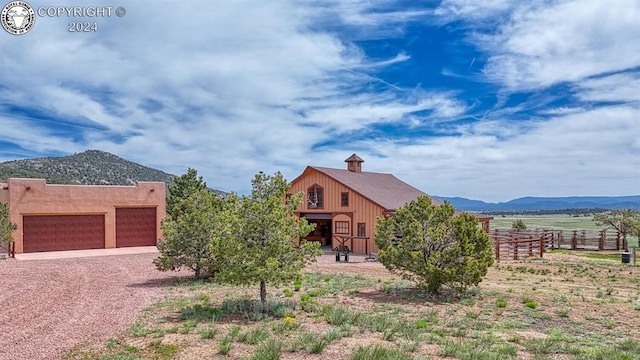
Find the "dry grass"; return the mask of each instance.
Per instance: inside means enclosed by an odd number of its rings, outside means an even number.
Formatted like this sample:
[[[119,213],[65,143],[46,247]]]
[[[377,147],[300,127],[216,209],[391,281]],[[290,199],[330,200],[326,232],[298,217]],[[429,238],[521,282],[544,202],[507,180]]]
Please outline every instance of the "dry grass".
[[[352,263],[334,263],[332,255],[325,255],[319,262],[309,266],[301,290],[288,297],[282,289],[268,288],[272,297],[267,312],[256,310],[257,288],[238,288],[202,282],[183,281],[172,288],[173,295],[147,309],[135,325],[97,350],[79,346],[66,353],[65,359],[270,359],[356,359],[360,358],[435,359],[454,358],[469,359],[607,359],[640,358],[640,347],[625,339],[634,336],[630,329],[640,329],[640,268],[629,267],[612,260],[592,259],[576,254],[554,253],[539,259],[500,262],[493,266],[479,288],[462,297],[447,296],[433,297],[421,292],[391,274],[380,263],[371,263],[354,256]]]

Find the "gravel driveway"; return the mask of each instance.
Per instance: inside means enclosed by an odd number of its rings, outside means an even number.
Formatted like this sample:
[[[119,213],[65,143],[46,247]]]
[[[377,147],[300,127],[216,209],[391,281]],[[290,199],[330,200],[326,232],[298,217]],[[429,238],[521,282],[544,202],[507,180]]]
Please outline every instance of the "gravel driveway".
[[[64,351],[80,343],[103,343],[109,338],[126,329],[135,322],[143,309],[169,293],[166,287],[172,277],[189,275],[172,272],[164,273],[157,271],[151,262],[158,254],[141,254],[65,259],[23,261],[15,260],[0,260],[0,358],[7,360],[19,360],[58,359]]]

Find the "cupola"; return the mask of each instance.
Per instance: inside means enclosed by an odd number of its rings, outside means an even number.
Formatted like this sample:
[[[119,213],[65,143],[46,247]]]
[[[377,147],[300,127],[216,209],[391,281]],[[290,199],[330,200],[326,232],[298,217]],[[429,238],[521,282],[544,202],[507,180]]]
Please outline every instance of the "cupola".
[[[344,161],[347,163],[347,170],[357,173],[361,173],[362,171],[361,167],[364,160],[354,153],[348,158]]]

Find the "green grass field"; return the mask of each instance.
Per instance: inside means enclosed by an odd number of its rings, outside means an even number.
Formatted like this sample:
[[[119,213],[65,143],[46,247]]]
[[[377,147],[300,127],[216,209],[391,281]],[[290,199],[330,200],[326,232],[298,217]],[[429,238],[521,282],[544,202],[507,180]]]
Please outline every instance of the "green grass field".
[[[595,229],[599,230],[603,228],[602,226],[597,226],[595,222],[592,220],[593,216],[583,216],[575,217],[568,215],[533,215],[511,216],[506,216],[496,215],[491,222],[491,228],[511,228],[513,222],[519,219],[523,220],[529,229],[544,229],[567,230],[585,229],[583,230]]]

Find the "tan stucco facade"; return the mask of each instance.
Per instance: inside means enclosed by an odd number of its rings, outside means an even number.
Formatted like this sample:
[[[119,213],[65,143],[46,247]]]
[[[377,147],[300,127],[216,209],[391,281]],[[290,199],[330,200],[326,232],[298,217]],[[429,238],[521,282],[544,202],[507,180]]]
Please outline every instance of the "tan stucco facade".
[[[160,238],[162,233],[160,226],[165,216],[165,182],[140,182],[135,186],[72,185],[58,185],[48,184],[42,179],[32,179],[10,178],[6,184],[2,184],[0,188],[0,201],[8,203],[10,212],[10,221],[16,228],[13,233],[13,237],[15,245],[15,253],[23,253],[23,217],[31,215],[104,215],[105,233],[105,248],[116,248],[116,208],[156,208],[156,233]]]

